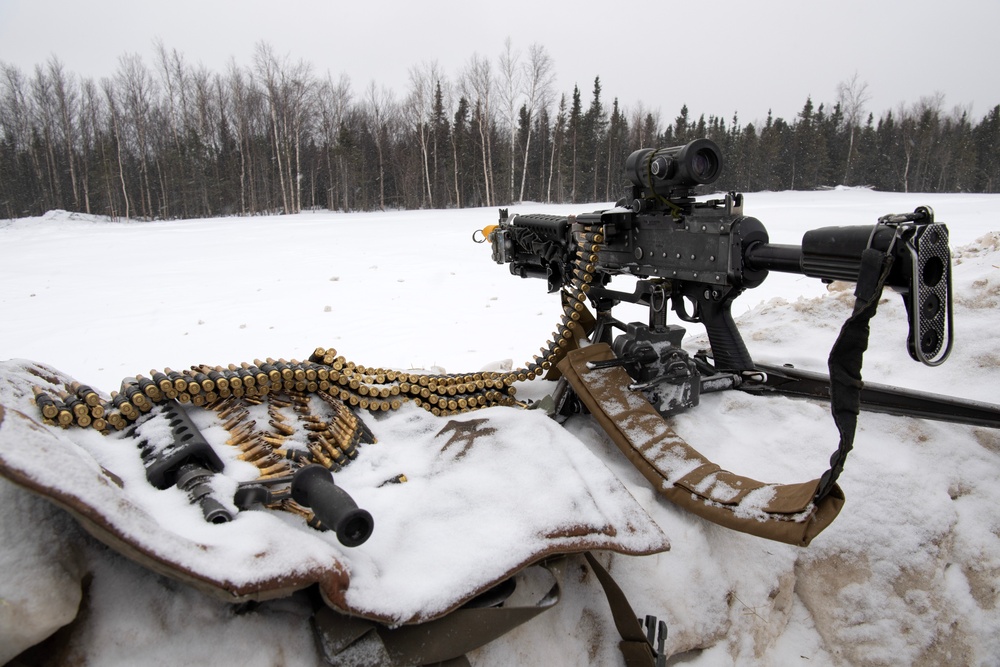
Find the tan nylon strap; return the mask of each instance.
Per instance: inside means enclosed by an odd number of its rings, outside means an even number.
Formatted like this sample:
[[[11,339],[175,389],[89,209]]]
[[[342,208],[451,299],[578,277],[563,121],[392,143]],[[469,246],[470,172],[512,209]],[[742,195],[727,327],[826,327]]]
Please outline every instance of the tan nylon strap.
[[[654,659],[653,649],[639,623],[638,618],[624,593],[607,571],[590,552],[585,552],[585,556],[603,588],[614,618],[615,625],[622,639],[619,646],[628,667],[653,667]]]
[[[382,658],[381,663],[393,665],[425,665],[457,660],[454,664],[460,665],[465,654],[496,639],[555,605],[560,597],[563,558],[555,558],[540,564],[551,573],[554,581],[552,588],[535,606],[507,607],[460,608],[446,615],[424,623],[391,627],[372,621],[339,613],[327,607],[320,609],[312,619],[318,645],[327,663],[333,665],[357,665],[359,656],[367,660],[376,654]]]
[[[585,405],[620,449],[665,498],[705,519],[734,530],[794,545],[805,546],[834,520],[844,503],[844,495],[836,484],[827,497],[814,501],[819,480],[796,484],[768,484],[734,474],[709,461],[674,432],[668,423],[642,395],[627,389],[632,380],[621,367],[588,370],[587,362],[614,359],[614,354],[607,344],[596,344],[570,352],[559,364],[559,369]]]
[[[554,584],[549,593],[535,606],[509,607],[461,608],[429,622],[392,628],[363,618],[341,614],[327,607],[320,609],[312,619],[318,645],[327,663],[335,666],[356,664],[359,657],[367,659],[378,657],[382,663],[393,665],[417,665],[438,664],[456,667],[468,664],[465,654],[492,641],[555,605],[559,599],[564,557],[549,560],[541,564],[553,575]],[[583,552],[607,597],[617,629],[623,640],[618,644],[628,667],[651,667],[654,663],[653,651],[626,596],[605,568],[588,552]]]

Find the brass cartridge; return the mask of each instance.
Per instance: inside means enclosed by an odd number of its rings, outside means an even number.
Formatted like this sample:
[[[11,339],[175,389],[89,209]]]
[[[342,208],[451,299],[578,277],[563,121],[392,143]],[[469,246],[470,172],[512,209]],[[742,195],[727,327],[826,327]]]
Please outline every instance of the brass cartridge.
[[[174,388],[177,392],[186,392],[188,381],[186,377],[179,372],[171,370],[169,367],[164,369],[165,375],[173,382]]]
[[[86,405],[92,408],[100,405],[101,401],[100,396],[90,387],[76,382],[72,382],[69,387],[70,391],[86,403]]]
[[[46,419],[56,419],[60,411],[60,407],[54,399],[37,386],[32,387],[35,398],[35,402]]]

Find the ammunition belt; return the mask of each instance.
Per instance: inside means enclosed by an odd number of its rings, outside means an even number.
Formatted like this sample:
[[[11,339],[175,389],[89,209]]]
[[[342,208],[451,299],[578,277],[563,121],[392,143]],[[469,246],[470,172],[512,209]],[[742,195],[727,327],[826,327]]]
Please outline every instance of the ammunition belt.
[[[376,441],[355,410],[391,411],[408,402],[443,417],[494,406],[526,406],[516,399],[515,383],[546,375],[585,334],[592,318],[585,304],[594,274],[600,233],[575,223],[574,236],[577,247],[562,296],[563,313],[547,344],[522,368],[505,372],[480,372],[461,374],[429,374],[363,366],[347,360],[331,348],[316,348],[307,361],[268,358],[224,366],[199,365],[179,371],[168,368],[126,378],[108,400],[86,385],[73,382],[62,390],[48,391],[34,386],[35,402],[47,424],[64,427],[93,428],[104,433],[134,428],[144,415],[171,401],[214,410],[229,436],[225,444],[239,449],[237,457],[258,467],[258,482],[282,485],[297,468],[316,463],[336,472],[356,458],[359,446]],[[312,512],[294,502],[284,491],[274,493],[268,506],[302,515],[311,525],[317,522]],[[261,405],[266,403],[267,424],[260,423]],[[312,398],[320,400],[319,415]],[[387,482],[406,481],[403,475]]]
[[[202,407],[216,407],[229,396],[252,400],[275,394],[326,394],[353,408],[381,411],[395,410],[408,401],[441,417],[497,405],[524,406],[516,400],[515,382],[535,379],[554,367],[585,333],[583,323],[587,321],[586,296],[593,278],[601,234],[593,228],[574,222],[574,238],[577,246],[568,284],[563,289],[563,313],[549,341],[527,365],[514,371],[437,375],[366,367],[346,360],[333,349],[317,348],[307,361],[265,359],[224,366],[198,365],[178,372],[169,368],[127,378],[107,401],[89,386],[74,383],[54,395],[35,387],[35,401],[47,423],[65,427],[92,427],[100,431],[122,430],[161,403],[172,400]]]

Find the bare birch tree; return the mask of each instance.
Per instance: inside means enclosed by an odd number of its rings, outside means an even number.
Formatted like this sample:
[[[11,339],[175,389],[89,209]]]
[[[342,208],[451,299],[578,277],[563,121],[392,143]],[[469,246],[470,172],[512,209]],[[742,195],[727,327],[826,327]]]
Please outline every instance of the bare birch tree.
[[[119,128],[119,138],[124,134],[123,130],[128,129],[133,132],[134,145],[139,161],[139,179],[141,214],[148,218],[154,217],[158,212],[154,206],[149,179],[150,139],[150,131],[151,113],[157,91],[154,82],[140,56],[136,54],[128,54],[119,58],[119,64],[114,83],[119,99],[119,112],[128,122]]]
[[[419,64],[411,68],[409,73],[410,83],[409,95],[403,107],[403,112],[409,125],[416,133],[421,152],[421,159],[427,206],[433,209],[434,203],[430,162],[434,127],[432,121],[435,91],[442,79],[439,65],[435,62]]]
[[[102,87],[108,109],[108,118],[115,145],[119,180],[122,192],[124,207],[124,216],[127,222],[130,218],[130,203],[125,175],[123,152],[122,119],[119,111],[113,82],[109,79],[102,79]],[[108,201],[112,208],[110,213],[113,219],[118,217],[113,198]]]
[[[259,42],[255,48],[254,59],[255,73],[266,91],[271,129],[271,137],[279,180],[279,185],[283,212],[287,214],[292,212],[293,204],[286,172],[288,157],[284,151],[286,123],[282,106],[281,83],[281,66],[269,43]]]
[[[80,112],[79,119],[80,147],[82,156],[82,167],[80,171],[80,178],[84,209],[85,213],[91,214],[91,169],[88,164],[87,156],[100,155],[99,165],[106,167],[107,162],[104,152],[104,142],[98,139],[103,112],[103,108],[100,102],[100,94],[92,79],[84,79],[80,86]],[[98,143],[101,149],[98,154]],[[110,190],[107,195],[110,201]],[[106,181],[110,184],[110,177]]]
[[[492,102],[494,79],[489,61],[475,53],[462,73],[460,84],[464,96],[471,101],[473,107],[478,108],[477,128],[480,135],[486,206],[493,206],[495,199],[495,188],[493,182],[492,155],[491,144]]]
[[[48,60],[47,68],[57,109],[59,125],[60,140],[65,152],[72,192],[74,210],[78,210],[80,206],[80,198],[77,180],[75,139],[77,138],[77,123],[79,100],[78,92],[73,78],[65,72],[64,67],[60,60],[54,56]]]
[[[45,168],[46,179],[49,185],[48,190],[55,198],[48,203],[47,208],[66,208],[62,195],[61,180],[57,171],[57,162],[54,149],[56,126],[54,94],[53,88],[50,80],[42,66],[36,64],[35,73],[30,82],[31,100],[30,111],[35,123],[36,130],[40,130]]]
[[[379,197],[379,210],[385,210],[385,154],[395,111],[395,106],[391,92],[384,87],[378,88],[373,80],[366,90],[364,102],[366,119],[370,124],[370,129],[376,148],[378,167]]]
[[[848,131],[848,148],[843,183],[849,185],[849,178],[854,151],[855,134],[859,127],[866,104],[870,98],[867,82],[861,82],[856,71],[849,80],[839,84],[837,90],[838,101],[844,115],[844,122]]]
[[[332,210],[336,204],[335,195],[338,189],[338,178],[342,200],[341,204],[344,211],[350,210],[347,190],[343,151],[340,146],[340,133],[350,106],[352,97],[350,79],[343,73],[335,83],[328,73],[326,78],[322,80],[318,97],[319,129],[325,145],[324,158],[327,167],[328,183],[327,206]],[[335,170],[333,162],[334,154],[337,158],[337,165]]]
[[[549,174],[546,192],[546,203],[552,203],[552,195],[553,181],[555,180],[560,203],[562,199],[562,191],[561,148],[563,143],[567,120],[566,113],[566,102],[565,93],[561,97],[553,128],[553,135],[549,165]]]
[[[528,120],[525,143],[521,182],[518,201],[524,200],[533,125],[540,112],[546,111],[551,103],[552,91],[555,80],[555,74],[552,60],[546,51],[544,45],[534,42],[529,48],[528,59],[523,66],[523,74],[525,85],[525,104]]]
[[[517,152],[518,115],[522,94],[522,70],[520,66],[520,53],[513,50],[511,38],[507,37],[504,43],[504,49],[501,53],[498,60],[499,84],[499,94],[502,107],[503,119],[509,142],[509,178],[508,201],[513,201],[514,197],[515,169],[515,160]]]

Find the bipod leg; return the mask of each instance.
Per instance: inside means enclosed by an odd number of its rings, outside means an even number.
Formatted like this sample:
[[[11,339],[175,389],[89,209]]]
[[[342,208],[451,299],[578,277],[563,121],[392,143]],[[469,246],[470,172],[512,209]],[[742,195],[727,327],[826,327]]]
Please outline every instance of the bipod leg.
[[[874,383],[865,383],[860,394],[860,410],[903,416],[908,416],[953,423],[959,423],[990,428],[1000,428],[1000,405],[946,396]],[[755,364],[764,375],[759,381],[745,381],[736,388],[753,394],[779,394],[796,397],[830,400],[830,378],[826,374],[783,366]]]

